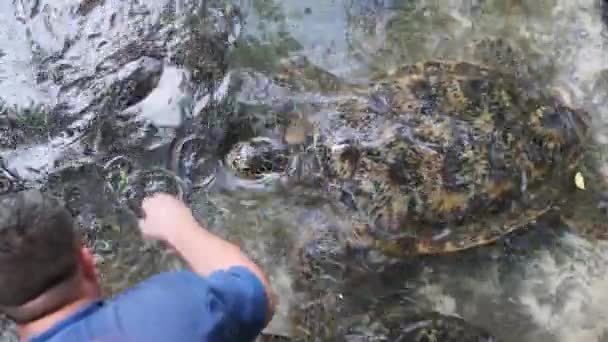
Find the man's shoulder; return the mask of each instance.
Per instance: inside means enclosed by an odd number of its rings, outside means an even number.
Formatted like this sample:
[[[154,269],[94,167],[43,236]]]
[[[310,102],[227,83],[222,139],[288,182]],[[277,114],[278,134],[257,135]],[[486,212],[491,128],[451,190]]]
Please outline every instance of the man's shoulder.
[[[132,287],[127,289],[123,292],[108,300],[107,302],[111,303],[124,300],[140,294],[144,292],[152,291],[160,293],[170,293],[175,294],[175,291],[180,289],[183,290],[187,289],[192,291],[191,287],[195,286],[198,291],[203,290],[208,286],[207,279],[189,270],[178,270],[176,271],[168,271],[155,274],[143,280]],[[191,295],[190,291],[180,291],[180,295]]]
[[[181,298],[187,298],[192,299],[203,294],[208,291],[208,280],[195,273],[187,270],[179,270],[159,273],[149,277],[109,299],[105,301],[106,306],[124,305],[125,302],[141,301],[141,305],[154,305],[161,301],[170,300],[175,303]]]
[[[152,291],[161,298],[165,295],[169,295],[173,301],[178,297],[206,297],[214,295],[224,296],[223,291],[226,295],[239,296],[239,295],[266,296],[263,285],[256,275],[245,267],[236,266],[225,270],[218,270],[205,277],[189,270],[182,270],[158,273],[148,278],[131,288],[111,299],[108,303],[125,301],[145,294],[147,302],[150,298]]]
[[[233,267],[227,270],[218,270],[205,277],[188,270],[183,270],[159,273],[150,277],[106,302],[107,305],[120,307],[121,312],[127,313],[132,316],[138,316],[141,312],[159,310],[176,315],[197,313],[201,315],[234,315],[235,305],[244,309],[253,308],[257,311],[259,306],[266,308],[266,293],[260,280],[250,271],[243,267]]]
[[[186,270],[163,272],[150,277],[131,288],[104,302],[99,308],[82,319],[71,323],[61,334],[60,341],[82,341],[103,336],[130,336],[137,341],[143,340],[150,341],[208,341],[224,341],[247,340],[257,335],[263,328],[266,312],[265,293],[259,279],[246,269],[238,267],[227,270],[217,271],[206,277],[201,276],[194,272]],[[66,337],[72,334],[79,334],[84,331],[95,336],[87,336],[88,339],[71,339]],[[45,341],[56,341],[52,339]]]
[[[252,340],[264,328],[267,311],[267,297],[263,285],[256,275],[244,267],[233,267],[227,270],[218,270],[206,277],[187,270],[160,273],[149,278],[111,301],[107,304],[117,306],[113,311],[120,310],[126,325],[136,327],[156,325],[170,330],[187,331],[195,327],[199,335],[197,339],[185,336],[176,336],[183,340],[242,341]]]

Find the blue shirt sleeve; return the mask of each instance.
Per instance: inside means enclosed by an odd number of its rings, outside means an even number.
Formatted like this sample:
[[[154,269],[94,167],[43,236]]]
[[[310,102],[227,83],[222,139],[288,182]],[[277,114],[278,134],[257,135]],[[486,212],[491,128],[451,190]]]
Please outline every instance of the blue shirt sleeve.
[[[191,271],[166,272],[158,274],[110,300],[92,304],[81,312],[70,317],[41,335],[30,340],[34,342],[80,342],[84,341],[167,342],[181,341],[220,342],[244,342],[253,341],[263,329],[267,313],[267,295],[261,281],[250,271],[243,267],[234,267],[227,270],[217,271],[204,278]]]
[[[223,341],[253,341],[264,327],[267,313],[267,295],[262,283],[252,272],[243,267],[234,267],[226,271],[216,271],[207,278],[208,289],[209,312],[221,316],[213,330],[217,336],[222,336]],[[196,281],[192,285],[197,286]]]
[[[192,271],[183,271],[162,273],[152,277],[131,290],[116,298],[110,305],[115,305],[120,324],[128,336],[133,332],[134,339],[149,341],[215,341],[219,342],[230,341],[253,341],[264,327],[267,312],[267,296],[261,281],[250,271],[243,267],[233,267],[227,270],[216,271],[207,277],[202,277]]]

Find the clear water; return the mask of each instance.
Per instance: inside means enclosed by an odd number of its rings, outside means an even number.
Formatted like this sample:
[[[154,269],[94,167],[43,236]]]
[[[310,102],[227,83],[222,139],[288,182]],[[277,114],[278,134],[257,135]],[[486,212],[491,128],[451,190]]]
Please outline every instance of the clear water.
[[[593,113],[599,142],[605,141],[605,74],[608,63],[605,47],[605,32],[596,1],[388,1],[327,1],[323,2],[277,1],[271,14],[281,13],[274,25],[269,24],[267,11],[272,2],[252,1],[242,5],[251,10],[243,32],[271,42],[276,40],[277,32],[285,31],[283,42],[294,40],[300,45],[292,53],[302,54],[323,68],[352,81],[364,81],[371,71],[431,58],[468,59],[472,57],[467,47],[477,38],[500,37],[510,40],[526,57],[526,63],[543,76],[543,86],[554,88],[571,104],[585,108]],[[545,227],[522,237],[515,237],[507,244],[481,248],[475,251],[439,258],[424,258],[380,274],[371,270],[357,281],[335,280],[335,289],[326,291],[349,309],[341,315],[354,317],[370,330],[374,319],[367,316],[372,306],[398,311],[406,306],[457,315],[486,328],[504,341],[605,341],[606,317],[605,289],[606,243],[591,241],[570,234],[560,235],[554,227]],[[310,226],[298,219],[281,219],[285,230],[297,234],[295,240],[307,238],[305,232],[336,222],[327,209],[324,214],[310,215],[319,219],[311,221]],[[289,279],[289,269],[280,258],[268,257],[267,245],[254,240],[245,244],[275,272],[272,279]],[[276,212],[274,219],[286,214],[278,203],[253,205],[246,213],[256,217],[258,211]],[[269,228],[258,228],[266,221],[242,226],[243,211],[238,211],[238,221],[223,223],[221,227],[243,227],[259,234]],[[279,286],[284,306],[302,304],[290,302],[289,287]],[[281,329],[284,323],[279,315],[271,328]],[[231,210],[227,210],[226,217],[235,219]],[[233,205],[242,208],[237,199]],[[342,316],[344,325],[350,320]],[[369,332],[377,338],[382,334]]]
[[[468,44],[482,37],[504,37],[522,51],[531,67],[544,75],[544,86],[554,88],[569,102],[593,111],[599,140],[603,139],[606,106],[602,101],[606,89],[600,86],[608,62],[604,45],[605,33],[595,1],[535,1],[336,1],[317,3],[312,2],[284,1],[274,3],[282,14],[273,26],[264,20],[266,13],[260,4],[270,7],[270,2],[247,2],[250,10],[244,33],[272,42],[281,31],[288,32],[282,42],[296,41],[298,46],[293,53],[303,54],[316,64],[349,80],[364,80],[371,70],[432,58],[471,59]],[[438,259],[417,260],[395,272],[389,284],[386,276],[371,272],[355,284],[357,291],[345,284],[337,285],[334,295],[350,307],[350,314],[363,322],[371,297],[387,297],[386,301],[375,304],[393,311],[396,297],[403,306],[424,308],[457,315],[486,328],[505,341],[601,341],[606,327],[604,296],[606,247],[603,243],[592,243],[573,235],[560,235],[551,227],[545,227],[547,231],[537,232],[538,236],[515,238],[516,251],[500,245]],[[332,224],[332,215],[326,213],[308,227],[299,220],[282,219],[286,230],[300,236],[323,225]],[[280,259],[262,257],[270,265],[274,279],[289,279],[289,269]],[[279,205],[253,206],[258,211],[282,212]],[[264,256],[268,247],[255,247],[259,241],[244,244]],[[289,303],[289,288],[280,286],[282,304]],[[247,230],[264,231],[257,223],[245,225]],[[279,315],[271,328],[281,329],[283,324]],[[238,229],[242,224],[229,222],[220,226]],[[243,211],[238,211],[238,221],[242,220]],[[352,308],[353,303],[361,303],[359,309]],[[230,209],[225,216],[233,217]]]
[[[248,68],[270,77],[279,59],[295,54],[307,56],[313,63],[352,82],[364,82],[372,71],[431,58],[472,59],[468,45],[478,38],[501,37],[509,40],[525,57],[526,64],[541,76],[543,86],[554,89],[573,105],[583,107],[592,113],[599,143],[607,143],[608,106],[606,102],[608,57],[605,45],[606,34],[597,0],[544,0],[540,1],[504,0],[336,0],[284,1],[236,0],[245,20],[232,30],[240,39],[229,57],[229,69]],[[384,270],[364,269],[351,273],[351,278],[333,279],[329,273],[323,299],[343,310],[334,318],[338,325],[357,325],[359,336],[382,336],[376,313],[384,309],[398,317],[404,311],[432,310],[459,316],[494,333],[501,341],[608,341],[608,276],[608,244],[561,232],[557,227],[539,227],[536,231],[519,234],[491,246],[438,258],[418,258]],[[76,13],[81,1],[18,1],[0,3],[0,46],[0,98],[10,105],[27,106],[30,102],[67,106],[66,115],[88,122],[85,113],[100,91],[107,88],[129,70],[126,66],[114,72],[98,73],[98,65],[111,65],[110,55],[152,29],[157,22],[163,27],[180,26],[179,18],[185,18],[189,1],[100,1],[85,17]],[[304,304],[294,288],[293,251],[326,227],[349,225],[330,205],[288,196],[234,192],[198,191],[189,200],[198,218],[219,234],[240,243],[268,272],[280,299],[277,315],[266,331],[287,337],[295,327],[290,317],[294,308]],[[133,227],[114,214],[100,220],[90,232],[100,261],[106,291],[112,294],[155,271],[184,266],[174,255],[142,242]],[[184,112],[194,114],[207,107],[211,95],[202,91],[188,70],[161,58],[163,69],[153,90],[139,103],[120,110],[147,118],[162,128],[158,134],[161,142],[179,124]],[[28,160],[11,149],[1,152],[15,168],[27,172],[27,167],[44,168],[54,161],[45,158],[68,153],[64,141],[51,134],[49,143],[21,146],[28,151],[48,151]],[[67,68],[39,62],[63,49],[67,38],[75,41],[60,60],[69,62]],[[56,71],[68,68],[61,81],[36,81],[39,71]],[[167,7],[174,8],[176,21],[164,15]],[[180,38],[166,38],[172,48]],[[69,80],[86,80],[71,87]],[[270,96],[260,89],[262,101]],[[319,325],[329,318],[318,316]],[[225,93],[220,86],[217,97]]]

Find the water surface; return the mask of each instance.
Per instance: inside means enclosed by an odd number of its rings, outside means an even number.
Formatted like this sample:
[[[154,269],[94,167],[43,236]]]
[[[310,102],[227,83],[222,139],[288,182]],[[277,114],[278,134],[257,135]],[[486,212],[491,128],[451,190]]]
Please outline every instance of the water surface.
[[[109,127],[123,127],[112,114],[120,113],[127,125],[142,119],[154,127],[153,131],[143,129],[113,138],[120,145],[166,146],[176,135],[183,134],[183,121],[219,127],[229,113],[264,115],[264,111],[253,113],[256,105],[274,109],[292,100],[306,102],[306,95],[272,86],[271,79],[283,57],[305,56],[314,64],[351,82],[365,82],[373,72],[432,58],[472,60],[479,57],[471,46],[478,39],[500,37],[509,41],[521,57],[515,60],[486,55],[486,62],[502,67],[510,63],[537,76],[539,86],[554,90],[568,102],[592,113],[599,143],[606,143],[608,58],[602,14],[596,1],[388,0],[233,1],[243,20],[214,21],[197,42],[220,36],[230,48],[215,56],[179,64],[180,54],[205,56],[215,45],[186,45],[193,13],[206,18],[220,18],[227,4],[221,1],[202,1],[206,7],[191,1],[51,1],[17,0],[0,4],[0,78],[0,100],[20,108],[42,103],[50,107],[49,116],[70,118],[38,142],[3,148],[2,155],[21,176],[33,178],[59,161],[85,155],[78,132],[86,137],[98,116],[109,117]],[[494,245],[442,257],[417,258],[383,269],[366,267],[351,259],[353,271],[331,269],[319,283],[321,292],[301,293],[294,284],[296,246],[301,246],[318,232],[333,226],[348,228],[348,221],[327,203],[315,198],[241,191],[247,183],[236,183],[234,179],[217,177],[225,186],[196,190],[188,199],[198,218],[219,234],[240,243],[268,272],[280,299],[279,310],[266,332],[283,336],[302,336],[321,325],[335,324],[336,340],[385,340],[382,320],[397,320],[407,313],[432,310],[461,317],[492,332],[502,341],[606,341],[608,306],[606,267],[608,244],[568,233],[561,227],[542,227],[510,236]],[[141,241],[125,208],[99,205],[90,199],[91,216],[80,216],[99,258],[106,293],[113,294],[156,271],[184,266],[173,254]],[[291,319],[294,311],[317,300],[333,303],[333,311],[319,314],[312,323]],[[259,76],[259,82],[246,89],[231,89],[232,74],[247,70]],[[69,123],[73,125],[76,135],[61,135]],[[156,162],[165,168],[169,156],[165,155]],[[107,143],[96,152],[102,155],[110,150]],[[235,101],[221,102],[233,95]]]

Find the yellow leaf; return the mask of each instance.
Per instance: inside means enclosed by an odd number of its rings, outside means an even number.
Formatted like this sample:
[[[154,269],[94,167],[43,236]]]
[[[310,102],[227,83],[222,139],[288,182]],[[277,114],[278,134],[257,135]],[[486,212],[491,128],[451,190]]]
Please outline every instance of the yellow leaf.
[[[585,190],[585,180],[583,176],[580,172],[577,172],[574,179],[576,187],[582,190]]]

